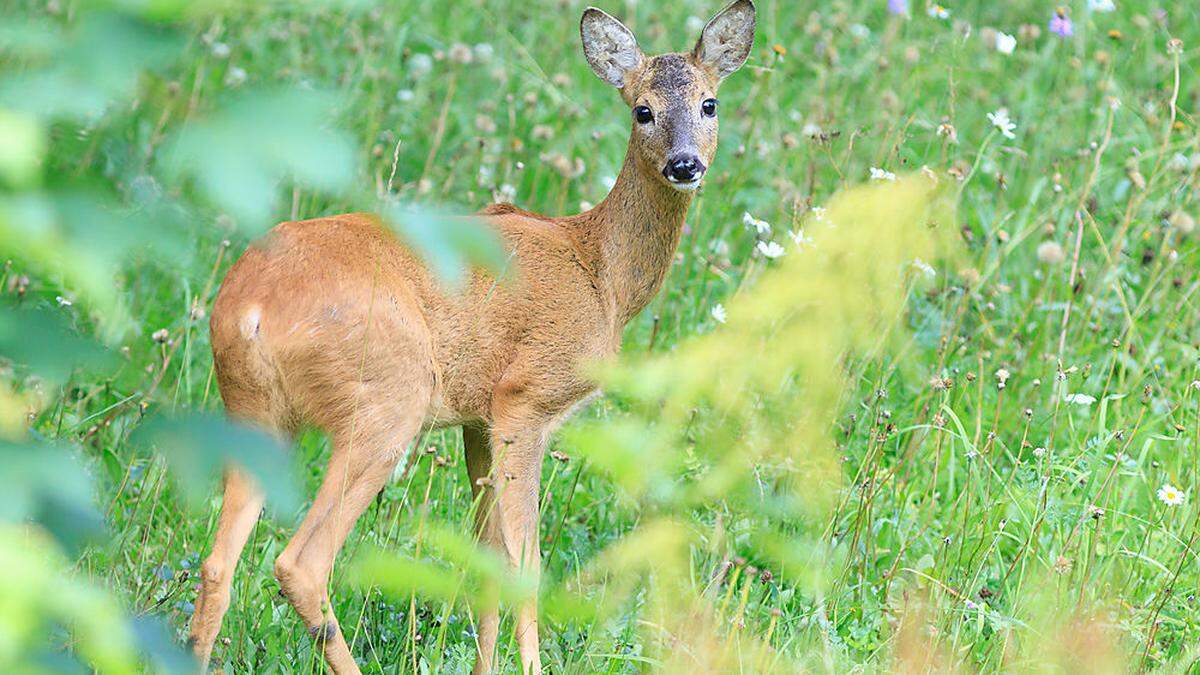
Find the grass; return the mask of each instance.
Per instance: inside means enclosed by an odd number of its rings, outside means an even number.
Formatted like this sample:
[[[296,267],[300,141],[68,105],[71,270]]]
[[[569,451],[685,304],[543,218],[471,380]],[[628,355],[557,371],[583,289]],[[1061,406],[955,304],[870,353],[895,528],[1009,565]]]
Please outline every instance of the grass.
[[[883,2],[761,2],[758,38],[750,63],[721,89],[721,146],[703,191],[694,202],[678,259],[660,296],[625,331],[627,352],[664,351],[716,328],[712,308],[752,289],[770,263],[753,253],[757,236],[741,224],[743,211],[774,224],[775,238],[841,188],[867,181],[873,166],[897,173],[927,169],[962,186],[959,226],[967,254],[911,296],[905,320],[911,333],[895,350],[849,362],[850,388],[834,434],[846,481],[828,521],[804,524],[832,549],[820,593],[792,578],[753,574],[756,519],[714,502],[697,515],[711,546],[693,556],[697,584],[727,560],[735,571],[720,582],[727,630],[762,636],[777,650],[818,670],[883,669],[954,663],[978,671],[1097,668],[1121,657],[1132,668],[1193,670],[1200,641],[1196,539],[1200,480],[1200,252],[1195,233],[1200,155],[1196,118],[1200,7],[1125,0],[1110,14],[1070,4],[1076,34],[1067,40],[1046,31],[1054,7],[1043,2],[959,3],[943,21],[914,6],[911,19],[890,16]],[[155,144],[150,130],[182,123],[237,87],[276,82],[322,84],[340,92],[340,124],[352,132],[366,160],[360,183],[368,189],[480,208],[504,190],[521,206],[557,216],[599,201],[622,160],[630,117],[615,93],[588,71],[578,43],[579,2],[448,1],[305,13],[272,6],[238,12],[198,30],[182,64],[138,99],[135,114],[63,142],[75,160],[127,185],[148,170],[145,158],[112,154],[106,138]],[[128,344],[127,387],[82,380],[41,430],[81,441],[94,461],[114,540],[84,556],[80,568],[110,582],[136,612],[164,613],[183,634],[195,592],[195,573],[215,528],[217,497],[197,512],[183,508],[160,463],[135,456],[124,441],[141,419],[135,403],[149,391],[158,405],[217,410],[205,316],[218,279],[247,241],[221,221],[197,213],[196,265],[176,270],[137,266],[123,280],[143,335]],[[392,598],[345,584],[343,569],[366,544],[415,555],[433,523],[466,528],[471,502],[456,431],[426,437],[410,472],[390,485],[362,519],[334,571],[333,606],[367,672],[467,672],[473,657],[471,618],[464,604]],[[242,559],[214,660],[229,672],[322,670],[303,627],[279,594],[270,569],[290,534],[292,517],[260,520]],[[590,558],[634,529],[641,513],[561,441],[544,467],[542,536],[547,580],[570,579]],[[635,603],[609,621],[545,626],[542,657],[552,672],[636,672],[652,666]],[[649,52],[687,49],[716,3],[611,3]],[[320,482],[329,443],[314,431],[296,445],[309,495]],[[279,219],[339,212],[348,205],[293,187]],[[1018,36],[1016,52],[1006,56],[986,44],[989,28]],[[1004,107],[1016,124],[1015,139],[996,133],[986,115]],[[583,414],[600,420],[617,415],[622,404],[609,397]],[[455,43],[479,45],[470,64],[445,58]],[[1182,505],[1168,505],[1155,494],[1166,483],[1186,493]],[[506,622],[501,647],[511,669],[517,652]],[[35,290],[53,298],[56,280],[34,279]],[[417,55],[433,55],[428,73]]]

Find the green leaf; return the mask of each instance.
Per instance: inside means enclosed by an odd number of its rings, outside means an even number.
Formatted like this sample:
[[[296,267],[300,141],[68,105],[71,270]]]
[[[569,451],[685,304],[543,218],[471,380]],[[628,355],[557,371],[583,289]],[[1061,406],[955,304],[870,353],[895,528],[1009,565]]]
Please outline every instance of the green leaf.
[[[329,128],[337,100],[331,94],[296,90],[276,89],[241,93],[211,115],[182,129],[163,152],[168,170],[175,177],[194,176],[200,189],[211,202],[234,217],[242,228],[255,232],[266,228],[276,211],[280,181],[289,177],[318,190],[336,191],[348,188],[357,170],[353,143],[347,134]]]
[[[447,215],[432,207],[408,203],[390,203],[383,208],[384,221],[395,231],[397,235],[418,253],[439,277],[453,284],[460,284],[470,266],[483,267],[500,275],[504,273],[509,257],[495,232],[487,227],[476,217]]]
[[[214,480],[231,464],[248,471],[264,491],[268,502],[279,514],[292,514],[299,508],[301,501],[293,465],[285,444],[278,438],[262,430],[210,413],[199,413],[182,416],[157,415],[143,424],[130,436],[130,444],[144,450],[156,450],[166,459],[171,474],[189,502],[195,506],[211,497]]]
[[[53,383],[62,382],[76,368],[99,370],[108,368],[115,363],[114,355],[97,342],[79,335],[70,327],[62,314],[44,310],[0,308],[0,357],[26,368],[34,374]]]
[[[33,441],[22,443],[0,441],[0,480],[9,487],[0,492],[0,521],[20,523],[28,520],[39,523],[68,551],[76,552],[85,544],[99,540],[103,533],[103,520],[95,508],[91,478],[76,455],[65,446]]]

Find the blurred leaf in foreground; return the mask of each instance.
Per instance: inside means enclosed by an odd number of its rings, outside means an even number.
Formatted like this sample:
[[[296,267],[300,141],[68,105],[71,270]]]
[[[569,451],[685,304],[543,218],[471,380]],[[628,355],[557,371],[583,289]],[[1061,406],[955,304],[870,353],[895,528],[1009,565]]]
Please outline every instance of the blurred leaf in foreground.
[[[0,308],[0,358],[26,368],[33,374],[52,383],[60,383],[77,367],[98,371],[114,364],[114,355],[94,340],[80,336],[70,327],[62,314],[43,310]]]
[[[475,217],[447,215],[433,208],[411,204],[390,203],[383,208],[384,220],[406,244],[419,254],[440,278],[452,284],[461,284],[467,270],[474,266],[485,268],[502,276],[508,257],[496,233]]]
[[[205,118],[189,124],[178,133],[163,154],[169,170],[173,175],[193,175],[201,191],[214,205],[232,215],[243,230],[256,233],[268,226],[277,206],[281,180],[289,177],[315,189],[332,191],[348,189],[356,173],[355,150],[349,135],[330,127],[338,98],[330,93],[280,89],[243,92]]]
[[[39,523],[69,552],[77,552],[83,545],[98,540],[103,533],[103,521],[95,507],[90,476],[77,457],[65,447],[42,442],[18,442],[0,441],[0,479],[7,487],[0,495],[0,522],[16,524],[31,521]]]
[[[214,494],[213,481],[231,464],[247,471],[264,491],[269,505],[279,514],[295,514],[301,502],[291,456],[283,442],[273,435],[218,415],[205,413],[174,417],[161,415],[146,421],[130,436],[130,443],[143,449],[156,450],[166,459],[170,471],[188,501],[194,506],[205,503]]]

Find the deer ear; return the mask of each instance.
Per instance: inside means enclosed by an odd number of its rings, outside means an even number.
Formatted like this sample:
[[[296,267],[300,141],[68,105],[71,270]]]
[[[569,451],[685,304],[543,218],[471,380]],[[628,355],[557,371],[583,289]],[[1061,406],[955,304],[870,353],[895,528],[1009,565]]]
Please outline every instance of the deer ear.
[[[705,27],[693,51],[693,56],[699,63],[712,69],[723,79],[740,68],[745,62],[749,54],[753,43],[756,21],[755,6],[751,0],[736,0],[711,19]]]
[[[632,32],[618,20],[610,15],[594,7],[589,7],[583,13],[580,30],[585,57],[594,72],[603,80],[616,87],[621,88],[625,86],[628,74],[639,66],[644,58]]]

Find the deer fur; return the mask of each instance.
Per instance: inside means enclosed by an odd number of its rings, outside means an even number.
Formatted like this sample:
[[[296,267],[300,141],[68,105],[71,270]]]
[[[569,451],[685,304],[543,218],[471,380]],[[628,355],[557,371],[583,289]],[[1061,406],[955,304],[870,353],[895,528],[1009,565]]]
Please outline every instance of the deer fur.
[[[691,198],[716,150],[717,118],[702,111],[722,80],[745,62],[754,36],[754,4],[736,0],[708,24],[693,52],[646,57],[625,25],[596,8],[586,9],[580,27],[586,58],[600,77],[617,87],[636,115],[624,164],[610,194],[590,212],[554,219],[506,205],[492,205],[474,216],[495,230],[511,254],[513,272],[505,283],[477,270],[462,290],[448,289],[372,215],[349,214],[281,224],[245,251],[226,276],[212,308],[211,336],[217,379],[229,415],[289,436],[306,424],[325,428],[333,442],[328,470],[308,513],[274,566],[282,589],[337,674],[359,671],[332,612],[327,589],[335,557],[358,519],[424,429],[461,425],[471,485],[477,499],[476,528],[481,541],[499,550],[513,565],[535,576],[539,568],[538,492],[543,455],[550,434],[570,411],[597,389],[580,367],[618,352],[624,325],[650,302],[670,269]],[[212,550],[202,566],[202,582],[191,629],[194,653],[205,667],[229,602],[233,568],[262,508],[262,493],[245,473],[233,467],[226,475],[224,501]],[[535,599],[518,608],[516,632],[523,671],[540,672]],[[499,616],[495,605],[479,610],[476,673],[494,671]],[[650,109],[652,121],[638,121],[639,105]],[[692,163],[675,171],[681,157]]]

